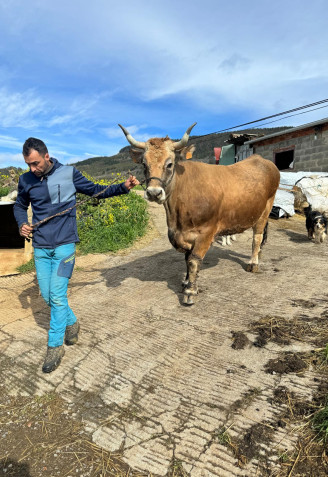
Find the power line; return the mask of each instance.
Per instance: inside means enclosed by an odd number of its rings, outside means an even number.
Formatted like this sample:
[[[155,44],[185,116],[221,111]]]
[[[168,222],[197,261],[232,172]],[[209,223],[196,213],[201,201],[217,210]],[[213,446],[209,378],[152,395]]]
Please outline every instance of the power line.
[[[292,117],[303,114],[314,111],[320,109],[322,109],[328,107],[328,105],[326,105],[318,108],[314,108],[308,111],[304,111],[299,113],[287,116],[276,120],[261,124],[260,126],[263,126],[268,124],[272,124],[272,123],[280,121],[287,118]]]
[[[279,113],[259,119],[238,125],[224,129],[211,133],[200,136],[198,137],[202,137],[207,136],[211,134],[216,134],[234,129],[240,128],[240,127],[260,122],[269,119],[287,114],[293,112],[297,111],[328,102],[328,98],[320,101],[306,105],[296,108]],[[290,115],[289,117],[296,116],[294,115]],[[312,110],[319,109],[321,108],[316,108]],[[306,112],[311,112],[309,111],[305,111],[304,113]],[[328,105],[327,106],[323,106],[323,107],[327,107]],[[303,114],[303,113],[299,113],[299,114]],[[284,119],[286,118],[282,118],[280,119]],[[277,121],[273,121],[271,122],[275,122]],[[267,123],[265,124],[269,124],[271,123]]]

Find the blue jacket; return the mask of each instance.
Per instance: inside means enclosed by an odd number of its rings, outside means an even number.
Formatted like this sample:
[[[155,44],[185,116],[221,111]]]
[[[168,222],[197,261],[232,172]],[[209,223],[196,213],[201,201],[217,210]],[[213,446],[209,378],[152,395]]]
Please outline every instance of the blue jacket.
[[[95,184],[84,177],[75,167],[63,165],[52,157],[53,166],[49,173],[42,177],[38,177],[29,171],[20,176],[18,186],[18,194],[16,202],[14,206],[14,214],[19,227],[24,223],[28,223],[27,212],[28,207],[31,202],[33,216],[33,224],[45,218],[53,215],[75,205],[76,203],[76,193],[82,193],[91,196],[96,194],[107,187]],[[76,207],[68,212],[60,216],[53,218],[36,228],[33,232],[33,246],[36,248],[54,248],[60,245],[71,243],[75,243],[79,241],[77,230],[76,215]],[[100,194],[99,198],[106,198],[130,192],[122,183],[111,185],[104,194]]]

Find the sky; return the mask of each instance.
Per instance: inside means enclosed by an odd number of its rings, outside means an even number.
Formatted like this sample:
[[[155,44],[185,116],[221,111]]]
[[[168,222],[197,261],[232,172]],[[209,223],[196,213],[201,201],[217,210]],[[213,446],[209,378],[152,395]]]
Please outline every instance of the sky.
[[[21,152],[24,141],[30,136],[42,139],[47,145],[50,155],[67,164],[97,156],[112,156],[128,144],[118,124],[125,126],[137,140],[144,141],[151,137],[167,136],[179,140],[190,125],[196,122],[192,135],[207,134],[328,98],[328,4],[326,0],[235,0],[231,2],[219,0],[114,0],[0,0],[0,168],[9,166],[26,167]],[[328,107],[277,121],[265,127],[296,126],[328,117]]]

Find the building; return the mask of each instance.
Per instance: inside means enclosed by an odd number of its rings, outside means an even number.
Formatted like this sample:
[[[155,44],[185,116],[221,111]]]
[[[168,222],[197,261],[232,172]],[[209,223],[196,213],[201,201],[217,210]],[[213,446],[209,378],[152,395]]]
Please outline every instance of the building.
[[[0,276],[15,274],[17,273],[17,267],[26,263],[33,257],[32,243],[25,240],[19,234],[17,224],[14,216],[13,209],[15,202],[14,200],[0,200],[0,220],[1,224],[0,233]],[[30,222],[32,219],[31,207],[28,210],[28,215]]]
[[[231,133],[228,140],[224,141],[230,146],[223,146],[222,150],[223,149],[228,148],[233,151],[234,159],[230,164],[234,162],[238,162],[248,157],[253,154],[253,148],[246,144],[251,140],[260,137],[264,137],[264,134],[237,133]]]
[[[253,154],[258,154],[265,158],[274,162],[280,170],[301,171],[328,172],[328,117],[321,120],[284,130],[279,132],[264,136],[257,137],[246,141],[241,145],[236,145],[236,161],[242,160]]]

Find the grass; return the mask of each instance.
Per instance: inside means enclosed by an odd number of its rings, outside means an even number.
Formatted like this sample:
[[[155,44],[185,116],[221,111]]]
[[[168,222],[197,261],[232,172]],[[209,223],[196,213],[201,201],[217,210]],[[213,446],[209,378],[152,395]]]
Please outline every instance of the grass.
[[[218,429],[214,436],[218,441],[221,445],[227,446],[231,445],[231,438],[227,430],[224,425],[222,428]]]
[[[278,472],[277,477],[292,477],[297,476],[322,477],[328,475],[327,455],[328,429],[328,404],[314,413],[310,419],[304,418],[298,423],[299,435],[297,446],[293,453],[289,451],[282,452],[278,455],[281,466],[280,472]],[[328,403],[328,396],[325,397],[326,403]]]
[[[145,190],[145,186],[139,185],[138,185],[134,187],[134,190],[144,191]],[[141,180],[140,178],[139,180]]]
[[[300,475],[306,475],[310,477],[320,477],[328,474],[327,446],[328,440],[328,396],[327,391],[328,387],[327,383],[328,361],[328,343],[324,347],[312,351],[314,352],[309,354],[309,359],[316,372],[316,378],[319,382],[318,387],[311,400],[303,400],[292,392],[288,392],[287,388],[281,388],[275,399],[286,406],[286,414],[281,416],[281,420],[289,424],[298,433],[298,440],[296,448],[293,452],[284,450],[278,453],[279,460],[281,464],[280,472],[277,473],[277,477],[292,477]]]
[[[326,344],[326,345],[323,349],[322,351],[321,349],[320,357],[322,364],[328,365],[328,344]]]
[[[17,267],[16,270],[20,273],[24,274],[25,273],[29,273],[35,270],[34,258],[33,260],[33,257],[31,260],[24,264]]]
[[[278,453],[278,457],[280,462],[284,464],[289,463],[290,461],[290,457],[288,453],[288,451],[282,451]]]
[[[321,409],[317,412],[315,414],[312,419],[312,427],[316,434],[319,441],[323,441],[326,444],[328,441],[328,397],[327,395],[326,401],[326,405]]]
[[[169,471],[167,475],[169,477],[187,477],[188,475],[185,470],[184,470],[182,461],[178,460],[180,459],[173,458],[171,462]]]

